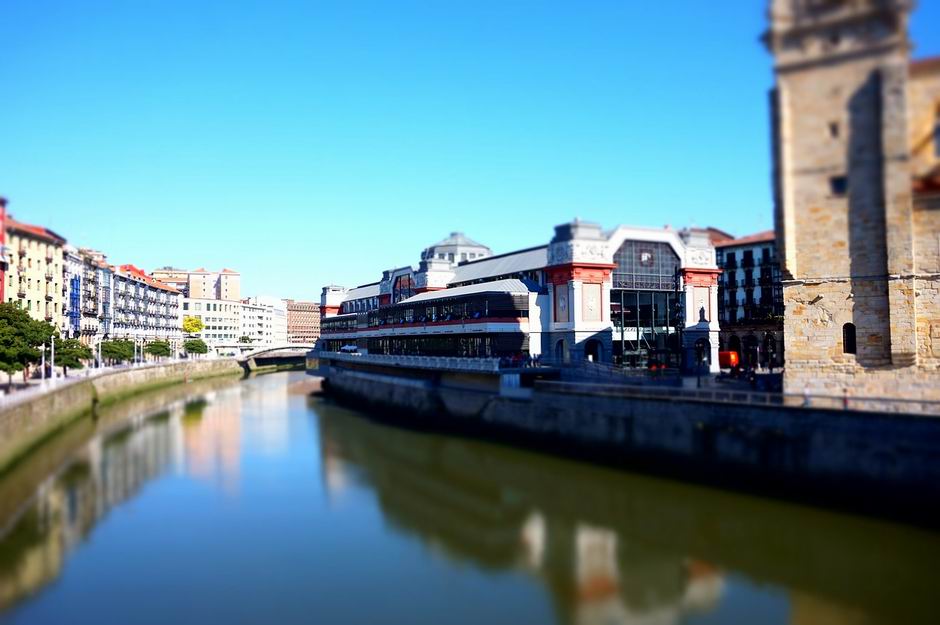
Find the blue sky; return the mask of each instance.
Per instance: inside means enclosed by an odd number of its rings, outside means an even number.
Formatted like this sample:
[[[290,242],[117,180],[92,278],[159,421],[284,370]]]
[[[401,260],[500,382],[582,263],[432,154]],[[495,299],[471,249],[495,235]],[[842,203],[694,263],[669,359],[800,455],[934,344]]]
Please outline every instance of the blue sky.
[[[771,227],[767,91],[772,83],[770,58],[757,39],[765,26],[765,1],[701,2],[452,0],[193,2],[4,0],[0,5],[0,188],[16,218],[53,227],[73,243],[103,249],[114,263],[132,262],[149,270],[161,265],[238,269],[246,292],[316,299],[323,283],[356,284],[376,280],[383,268],[417,262],[420,250],[457,229],[501,252],[547,242],[555,225],[577,216],[609,227],[621,223],[654,226],[713,225],[740,235]],[[915,56],[940,54],[940,2],[924,0],[914,17]]]

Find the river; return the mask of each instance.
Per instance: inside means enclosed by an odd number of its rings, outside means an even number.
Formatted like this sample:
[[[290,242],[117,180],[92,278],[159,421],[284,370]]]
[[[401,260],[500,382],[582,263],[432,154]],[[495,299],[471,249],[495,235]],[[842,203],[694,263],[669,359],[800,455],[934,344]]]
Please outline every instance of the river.
[[[920,529],[612,470],[501,446],[390,427],[311,395],[310,379],[299,373],[280,373],[250,379],[203,381],[142,395],[104,409],[96,420],[84,419],[49,441],[0,479],[0,623],[53,625],[69,623],[122,624],[246,623],[403,624],[775,624],[936,623],[940,536]]]

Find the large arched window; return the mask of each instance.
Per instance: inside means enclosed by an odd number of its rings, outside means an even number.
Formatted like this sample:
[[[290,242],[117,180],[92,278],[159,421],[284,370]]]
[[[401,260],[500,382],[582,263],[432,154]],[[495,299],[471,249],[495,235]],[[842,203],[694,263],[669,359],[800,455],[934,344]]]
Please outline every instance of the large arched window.
[[[843,325],[843,352],[849,354],[857,354],[856,333],[856,326],[850,322]]]
[[[669,244],[661,242],[653,242],[626,240],[614,255],[614,263],[617,265],[613,273],[613,288],[621,289],[673,290],[675,273],[680,264],[680,260]]]

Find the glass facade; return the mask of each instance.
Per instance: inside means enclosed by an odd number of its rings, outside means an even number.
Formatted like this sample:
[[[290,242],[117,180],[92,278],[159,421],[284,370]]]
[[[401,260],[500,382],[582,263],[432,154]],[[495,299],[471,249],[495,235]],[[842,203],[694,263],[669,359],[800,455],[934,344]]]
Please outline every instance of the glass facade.
[[[680,324],[683,296],[675,291],[677,271],[680,267],[680,259],[669,244],[660,242],[628,241],[624,242],[615,254],[611,300],[611,320],[613,324],[614,358],[626,366],[643,367],[654,365],[678,366],[680,349],[677,328]]]
[[[625,241],[614,255],[613,289],[629,289],[670,291],[674,289],[674,280],[676,272],[680,266],[680,260],[669,244],[660,242]]]

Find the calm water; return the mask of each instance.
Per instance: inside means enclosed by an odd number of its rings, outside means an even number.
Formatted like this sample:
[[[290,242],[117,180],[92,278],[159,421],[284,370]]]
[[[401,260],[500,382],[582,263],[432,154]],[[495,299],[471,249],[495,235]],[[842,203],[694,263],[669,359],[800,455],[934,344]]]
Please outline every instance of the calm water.
[[[218,381],[178,387],[109,408],[97,422],[83,421],[41,449],[0,482],[0,623],[180,624],[185,623],[465,624],[879,623],[938,623],[940,537],[920,530],[617,472],[491,445],[379,426],[358,414],[309,397],[309,381],[300,374],[276,374],[242,382]]]

